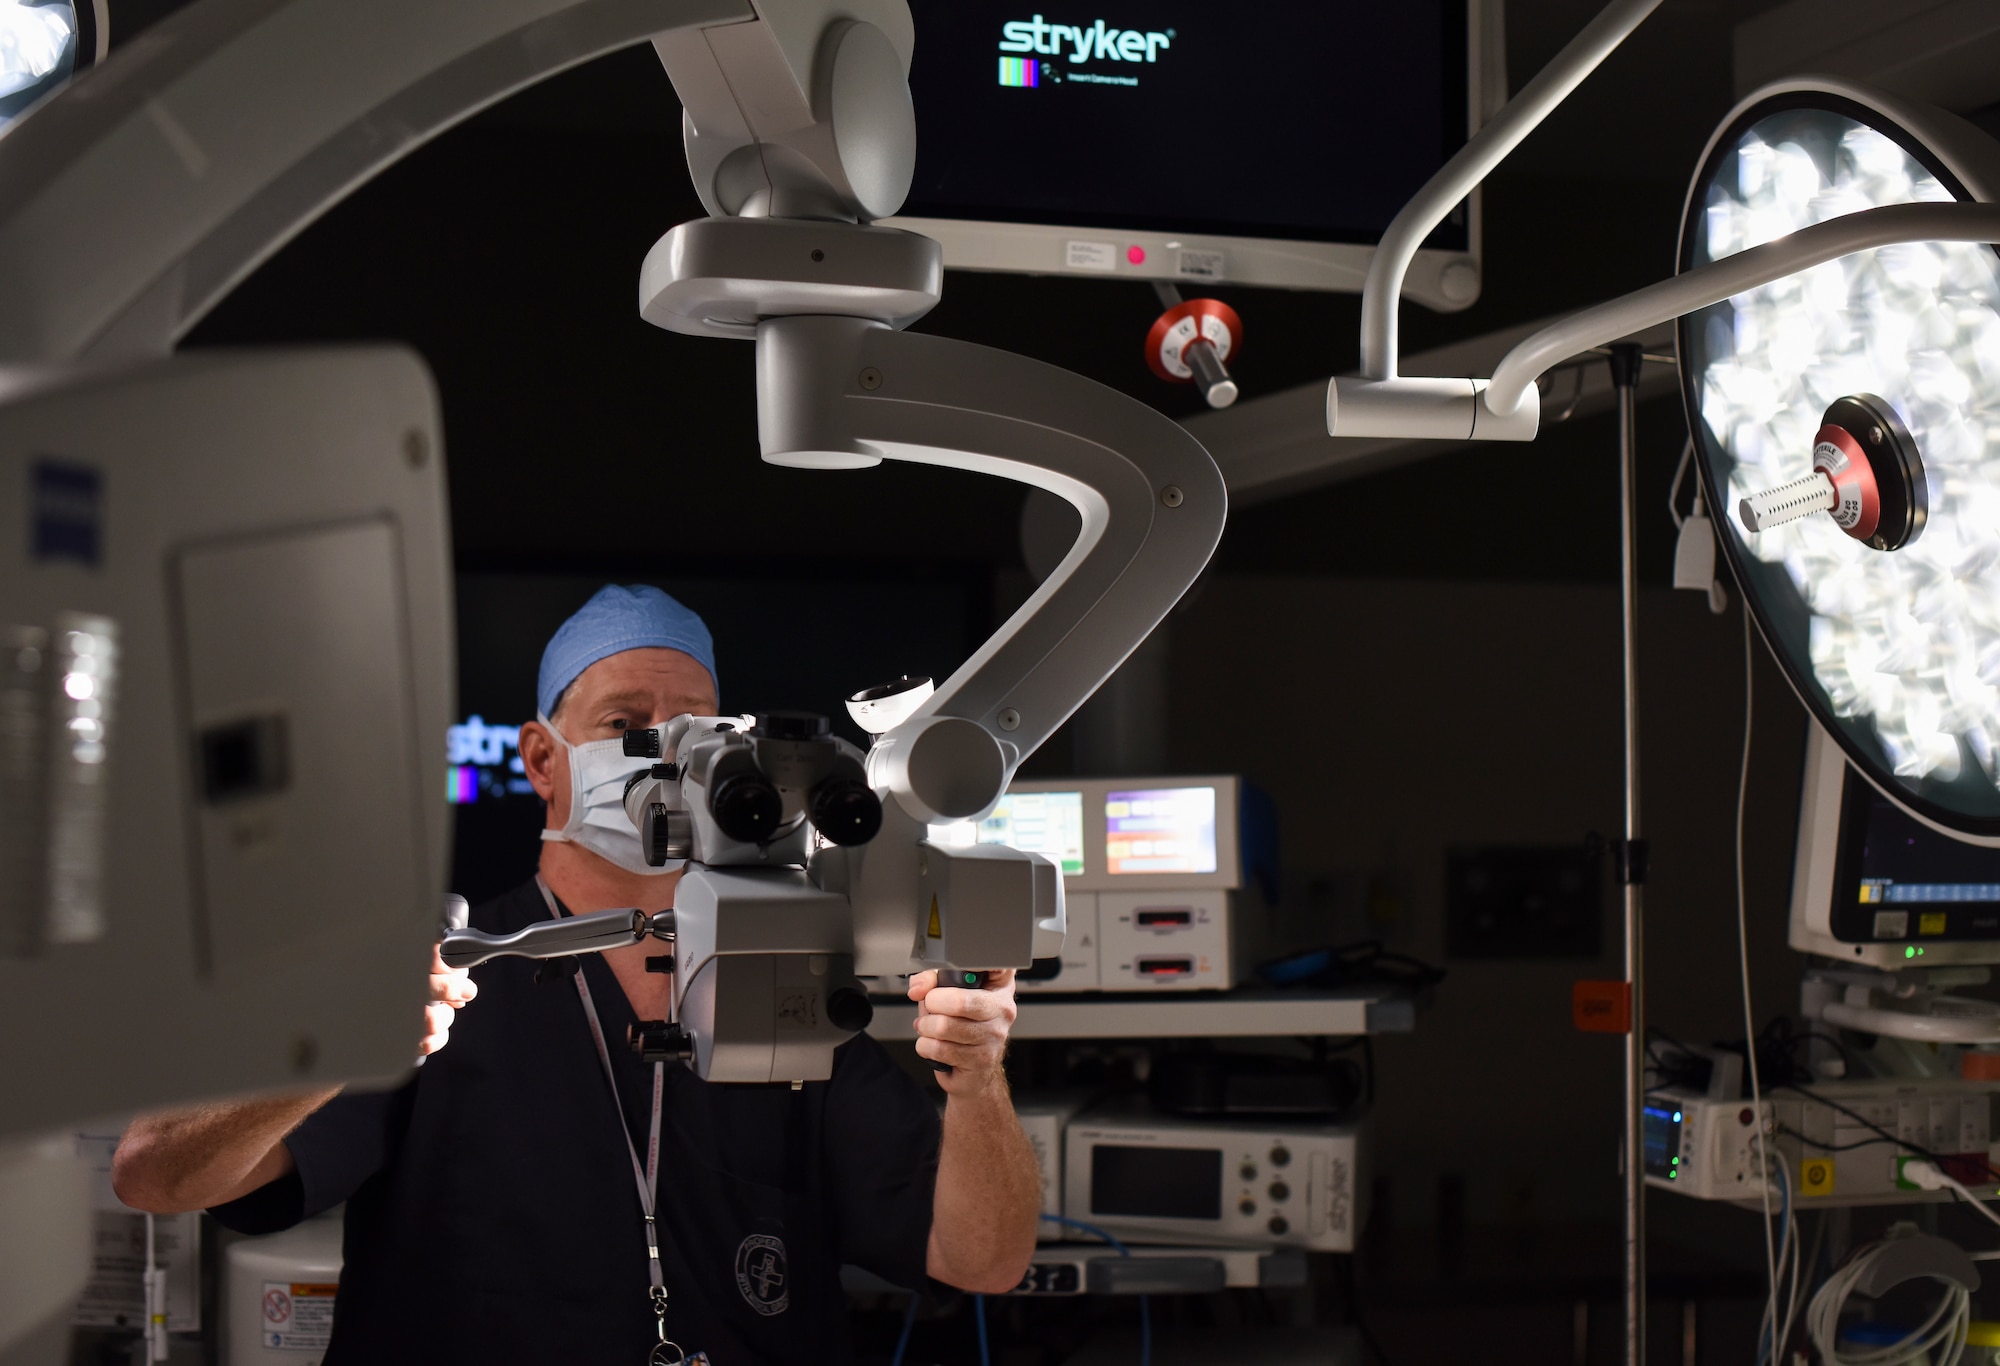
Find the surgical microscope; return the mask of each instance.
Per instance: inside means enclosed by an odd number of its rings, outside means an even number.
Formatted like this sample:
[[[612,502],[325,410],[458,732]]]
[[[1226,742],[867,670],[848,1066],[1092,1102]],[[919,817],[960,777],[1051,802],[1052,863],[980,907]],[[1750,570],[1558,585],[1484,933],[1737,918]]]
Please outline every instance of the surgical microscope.
[[[754,346],[762,457],[779,466],[853,470],[902,459],[1044,487],[1078,508],[1082,532],[1057,571],[962,667],[860,759],[785,717],[696,719],[667,737],[640,816],[691,859],[673,914],[676,1030],[655,1039],[709,1078],[793,1082],[820,1076],[861,1015],[845,992],[855,976],[1025,965],[1062,934],[1059,879],[1032,858],[930,845],[928,824],[981,816],[1017,768],[1147,636],[1207,564],[1227,513],[1223,480],[1196,440],[1149,407],[1051,365],[906,329],[940,300],[942,259],[930,238],[872,224],[899,208],[913,173],[912,20],[900,0],[200,0],[56,93],[0,136],[0,480],[20,480],[30,515],[0,521],[0,819],[15,871],[0,892],[0,1211],[15,1234],[0,1240],[0,1351],[47,1349],[87,1270],[86,1196],[65,1135],[77,1123],[200,1098],[402,1075],[437,924],[448,828],[425,737],[442,734],[454,685],[449,557],[437,397],[421,359],[395,347],[174,354],[175,344],[229,291],[326,210],[428,139],[523,87],[616,48],[651,42],[681,98],[687,163],[709,217],[672,228],[641,264],[637,304],[660,327]],[[778,800],[762,841],[713,802],[745,746]],[[844,776],[837,801],[786,768],[808,752]],[[855,786],[856,766],[881,815],[873,838]]]

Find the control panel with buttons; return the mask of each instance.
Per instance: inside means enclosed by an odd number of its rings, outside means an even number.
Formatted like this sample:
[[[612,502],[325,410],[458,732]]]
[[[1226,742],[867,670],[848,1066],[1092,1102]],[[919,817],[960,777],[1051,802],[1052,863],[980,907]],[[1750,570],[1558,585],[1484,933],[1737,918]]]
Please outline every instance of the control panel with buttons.
[[[1128,1239],[1162,1238],[1228,1246],[1285,1246],[1334,1251],[1351,1251],[1365,1215],[1364,1129],[1360,1126],[1290,1125],[1257,1129],[1156,1115],[1135,1104],[1119,1103],[1085,1112],[1071,1121],[1065,1135],[1064,1214]]]

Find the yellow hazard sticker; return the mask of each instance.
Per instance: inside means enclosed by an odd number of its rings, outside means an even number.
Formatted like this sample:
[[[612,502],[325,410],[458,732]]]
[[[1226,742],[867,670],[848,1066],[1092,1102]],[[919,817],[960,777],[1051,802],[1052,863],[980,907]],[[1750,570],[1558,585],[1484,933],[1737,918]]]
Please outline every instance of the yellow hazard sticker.
[[[1919,914],[1918,931],[1920,935],[1941,935],[1947,932],[1947,914],[1942,912],[1929,912]]]
[[[1833,1194],[1835,1184],[1835,1161],[1831,1158],[1808,1158],[1802,1161],[1800,1168],[1800,1194],[1808,1196],[1824,1196]]]
[[[938,939],[942,937],[938,896],[934,893],[931,899],[927,936],[933,939]]]

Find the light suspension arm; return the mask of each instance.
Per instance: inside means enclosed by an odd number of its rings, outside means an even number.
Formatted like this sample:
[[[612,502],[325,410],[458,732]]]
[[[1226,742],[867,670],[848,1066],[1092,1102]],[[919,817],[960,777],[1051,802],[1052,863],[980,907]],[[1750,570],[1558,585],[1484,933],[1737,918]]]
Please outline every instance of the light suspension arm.
[[[1484,402],[1496,415],[1517,411],[1541,373],[1559,362],[1606,343],[1855,252],[1902,243],[1934,241],[1985,243],[2000,242],[2000,205],[1952,202],[1892,205],[1832,218],[1566,317],[1522,341],[1501,360],[1485,393]]]
[[[1593,348],[1852,253],[1900,243],[1936,241],[2000,243],[2000,205],[1956,202],[1893,205],[1857,212],[1817,224],[1566,317],[1523,340],[1501,360],[1491,379],[1409,379],[1379,381],[1339,376],[1328,385],[1328,429],[1335,436],[1414,438],[1532,440],[1537,433],[1539,409],[1535,380],[1550,367]]]
[[[1614,0],[1484,126],[1410,200],[1391,223],[1373,255],[1362,295],[1361,367],[1364,378],[1393,381],[1398,375],[1398,310],[1404,278],[1423,241],[1453,209],[1655,9],[1661,0]]]

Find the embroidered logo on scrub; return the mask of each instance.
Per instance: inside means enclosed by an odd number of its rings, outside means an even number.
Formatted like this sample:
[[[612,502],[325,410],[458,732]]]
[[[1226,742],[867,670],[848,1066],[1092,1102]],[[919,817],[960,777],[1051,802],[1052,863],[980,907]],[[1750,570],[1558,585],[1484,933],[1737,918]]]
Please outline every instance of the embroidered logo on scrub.
[[[773,1316],[784,1312],[788,1306],[786,1247],[781,1239],[772,1235],[754,1234],[743,1239],[735,1256],[735,1274],[739,1290],[747,1304],[760,1315]]]

